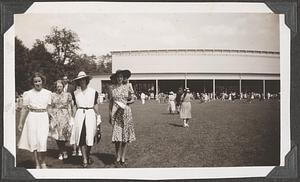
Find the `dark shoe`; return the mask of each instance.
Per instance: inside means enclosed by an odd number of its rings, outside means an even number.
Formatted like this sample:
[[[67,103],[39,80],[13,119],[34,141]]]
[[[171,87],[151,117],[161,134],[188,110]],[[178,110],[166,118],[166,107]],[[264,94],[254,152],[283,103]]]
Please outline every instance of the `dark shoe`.
[[[82,167],[85,168],[89,167],[88,166],[88,161],[83,161],[82,163]]]
[[[113,163],[116,168],[120,167],[120,161],[115,160],[114,163]]]
[[[89,157],[88,160],[88,164],[90,165],[94,163],[94,160],[93,159]]]
[[[126,168],[127,167],[127,163],[124,161],[125,162],[120,161],[120,163],[121,167],[125,167]]]

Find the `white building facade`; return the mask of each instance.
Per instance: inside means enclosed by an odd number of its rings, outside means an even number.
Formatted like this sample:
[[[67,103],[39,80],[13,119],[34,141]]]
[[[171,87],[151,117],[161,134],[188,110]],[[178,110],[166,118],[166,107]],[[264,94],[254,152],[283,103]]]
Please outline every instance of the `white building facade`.
[[[146,92],[150,90],[156,94],[160,92],[167,92],[172,91],[176,92],[179,87],[188,87],[195,92],[209,92],[215,95],[222,92],[234,91],[238,93],[247,92],[257,92],[265,94],[268,92],[279,92],[280,84],[280,52],[245,50],[232,50],[210,49],[180,49],[178,50],[144,50],[122,51],[112,51],[112,72],[121,69],[129,69],[132,73],[130,79],[136,92]],[[109,82],[109,75],[94,75],[90,85],[100,92],[106,92],[106,86]]]

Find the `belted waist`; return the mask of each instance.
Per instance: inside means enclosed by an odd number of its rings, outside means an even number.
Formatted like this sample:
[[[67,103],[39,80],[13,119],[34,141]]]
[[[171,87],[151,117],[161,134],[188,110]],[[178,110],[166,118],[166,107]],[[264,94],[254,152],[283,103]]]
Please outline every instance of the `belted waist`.
[[[95,109],[92,107],[78,107],[78,109],[85,109],[83,110]]]
[[[68,109],[68,106],[55,106],[52,108],[59,109]]]
[[[45,109],[35,109],[29,108],[29,111],[32,112],[47,112],[47,110]]]

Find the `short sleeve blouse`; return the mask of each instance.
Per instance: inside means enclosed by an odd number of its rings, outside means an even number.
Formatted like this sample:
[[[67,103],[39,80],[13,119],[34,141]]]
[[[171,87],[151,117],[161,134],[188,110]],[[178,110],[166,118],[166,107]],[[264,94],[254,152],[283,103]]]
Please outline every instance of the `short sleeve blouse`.
[[[43,89],[39,91],[35,90],[36,89],[31,89],[31,90],[24,92],[23,97],[23,106],[26,106],[33,109],[46,109],[49,104],[51,104],[51,91],[47,90],[48,89]]]

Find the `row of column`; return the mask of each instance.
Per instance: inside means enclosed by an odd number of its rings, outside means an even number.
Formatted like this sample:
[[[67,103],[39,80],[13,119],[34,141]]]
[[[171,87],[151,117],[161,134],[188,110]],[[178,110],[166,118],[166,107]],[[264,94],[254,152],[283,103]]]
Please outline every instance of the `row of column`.
[[[213,96],[215,100],[216,92],[216,81],[215,79],[211,80],[213,81]],[[239,79],[239,92],[242,93],[242,79]],[[158,79],[156,79],[155,82],[156,88],[155,86],[156,90],[156,95],[158,95]],[[266,88],[265,84],[265,80],[261,80],[263,81],[263,94],[265,94],[265,86]],[[186,75],[185,78],[184,83],[186,89],[188,87]]]

